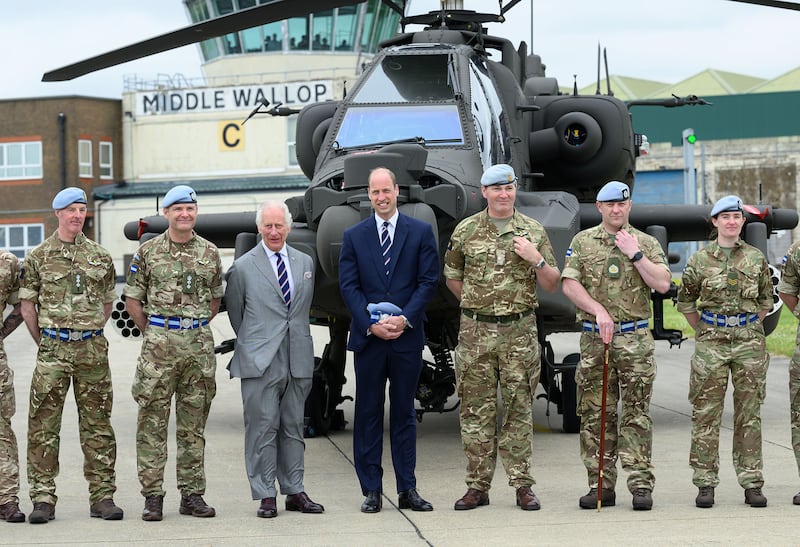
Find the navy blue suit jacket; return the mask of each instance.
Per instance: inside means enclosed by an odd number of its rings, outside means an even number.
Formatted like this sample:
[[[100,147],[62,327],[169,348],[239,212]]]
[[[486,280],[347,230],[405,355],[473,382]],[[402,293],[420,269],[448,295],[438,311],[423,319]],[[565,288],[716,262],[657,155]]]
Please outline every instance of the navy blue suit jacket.
[[[371,216],[348,229],[344,233],[339,265],[339,277],[341,294],[352,316],[348,349],[357,352],[362,350],[368,342],[367,332],[370,325],[370,315],[367,309],[368,303],[391,302],[400,308],[412,326],[395,340],[391,341],[392,350],[398,352],[421,351],[425,343],[424,324],[426,307],[435,294],[439,277],[439,260],[434,235],[430,224],[400,213],[398,218],[391,250],[390,273],[386,276],[375,218]]]

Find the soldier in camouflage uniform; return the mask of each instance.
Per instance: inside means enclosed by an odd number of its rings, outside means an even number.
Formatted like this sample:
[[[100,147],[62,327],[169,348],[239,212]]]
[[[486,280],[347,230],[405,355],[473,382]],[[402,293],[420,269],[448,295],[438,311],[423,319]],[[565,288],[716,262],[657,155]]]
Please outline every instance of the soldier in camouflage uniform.
[[[532,411],[533,393],[539,380],[540,358],[535,311],[537,307],[536,284],[551,292],[556,289],[559,275],[551,245],[542,224],[515,211],[516,177],[510,165],[498,164],[486,170],[481,179],[482,193],[488,204],[487,209],[463,220],[455,229],[446,253],[444,273],[447,285],[460,301],[462,311],[458,343],[455,354],[458,386],[462,443],[467,460],[466,494],[455,503],[455,510],[467,510],[490,503],[488,494],[496,465],[498,446],[510,485],[516,489],[516,503],[522,510],[539,510],[541,503],[530,487],[535,483],[530,470],[532,450]],[[503,395],[502,424],[498,432],[497,386]]]
[[[766,375],[769,361],[761,319],[772,309],[773,297],[768,264],[762,252],[739,239],[744,221],[741,200],[735,196],[726,196],[715,204],[711,212],[711,221],[717,232],[716,240],[690,257],[683,274],[677,306],[695,330],[696,342],[690,377],[689,399],[693,406],[692,435],[689,463],[693,470],[693,484],[698,487],[697,507],[710,508],[714,503],[714,490],[719,482],[719,433],[729,372],[734,389],[733,394],[734,415],[733,460],[739,484],[745,489],[745,502],[752,507],[765,507],[768,501],[762,492],[763,480],[762,444],[760,410],[765,394]]]
[[[176,461],[178,489],[181,493],[180,514],[212,518],[216,511],[202,499],[206,486],[204,467],[205,427],[211,404],[216,392],[214,342],[209,322],[217,314],[223,292],[221,264],[218,248],[194,233],[197,211],[196,194],[190,187],[179,185],[167,192],[162,203],[169,226],[166,232],[141,245],[132,261],[123,294],[126,299],[126,309],[145,335],[132,389],[133,397],[140,407],[137,426],[137,468],[145,503],[142,520],[159,522],[163,517],[163,478],[167,457],[167,438],[171,399],[175,395],[177,452]]]
[[[55,478],[59,470],[60,429],[65,398],[71,381],[78,410],[80,444],[84,454],[84,476],[89,483],[90,515],[108,520],[121,520],[124,512],[114,504],[116,447],[115,435],[110,420],[113,399],[112,382],[108,359],[108,344],[102,330],[111,312],[115,297],[115,273],[111,256],[104,248],[87,238],[82,231],[87,212],[86,195],[80,188],[71,187],[59,192],[52,203],[58,220],[58,230],[26,256],[20,283],[21,310],[27,327],[39,347],[36,366],[31,381],[28,423],[27,470],[33,509],[28,522],[42,524],[54,519],[56,499]]]
[[[16,437],[11,427],[11,421],[16,409],[15,394],[13,382],[14,374],[8,364],[2,341],[23,322],[18,298],[20,266],[16,256],[6,251],[0,251],[0,311],[4,311],[7,304],[13,305],[13,309],[0,328],[0,519],[10,522],[24,522],[26,516],[19,510],[19,473],[18,450]]]
[[[605,440],[603,462],[602,505],[615,505],[618,456],[629,475],[627,483],[634,510],[650,510],[655,479],[652,470],[652,423],[649,407],[656,370],[653,338],[649,329],[650,289],[663,293],[670,289],[671,277],[663,251],[656,239],[634,228],[628,222],[631,206],[629,187],[622,182],[610,181],[597,193],[596,206],[601,215],[601,224],[577,234],[568,249],[562,279],[562,291],[576,305],[583,329],[580,341],[581,358],[576,375],[578,390],[578,413],[581,417],[580,450],[587,471],[590,491],[579,499],[580,508],[597,508],[598,487],[599,443],[601,431],[602,380],[605,346],[609,347]]]
[[[800,317],[800,306],[798,306],[798,294],[800,294],[800,241],[793,244],[789,249],[783,260],[782,273],[778,288],[780,298],[787,307],[796,317]],[[800,472],[800,325],[796,337],[796,346],[790,362],[789,373],[789,385],[790,415],[792,443],[798,468]],[[800,505],[800,491],[793,498],[793,505]]]

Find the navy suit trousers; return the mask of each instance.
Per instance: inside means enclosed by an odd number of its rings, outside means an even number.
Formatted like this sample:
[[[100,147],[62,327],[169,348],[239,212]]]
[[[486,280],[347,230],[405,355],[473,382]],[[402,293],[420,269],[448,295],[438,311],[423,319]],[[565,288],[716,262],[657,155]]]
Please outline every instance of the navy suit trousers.
[[[354,354],[356,389],[353,439],[355,467],[364,495],[369,491],[382,491],[382,458],[386,381],[389,380],[390,414],[390,436],[392,459],[396,477],[397,491],[401,492],[416,488],[415,470],[416,460],[416,415],[414,400],[422,365],[421,351],[397,352],[392,350],[391,343],[377,338],[369,339],[363,350]]]

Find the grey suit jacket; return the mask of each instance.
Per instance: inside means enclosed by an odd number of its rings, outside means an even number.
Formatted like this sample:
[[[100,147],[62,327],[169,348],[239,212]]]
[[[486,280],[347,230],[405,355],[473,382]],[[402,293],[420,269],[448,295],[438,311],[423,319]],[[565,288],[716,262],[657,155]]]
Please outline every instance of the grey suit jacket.
[[[230,270],[225,293],[225,303],[231,324],[237,335],[235,353],[228,367],[232,377],[253,378],[262,376],[274,359],[280,345],[285,338],[289,338],[289,363],[292,376],[298,378],[312,378],[314,363],[313,345],[309,323],[309,312],[314,289],[313,264],[311,257],[289,246],[287,248],[294,285],[291,306],[287,307],[283,299],[274,270],[260,241],[258,245],[235,261]]]

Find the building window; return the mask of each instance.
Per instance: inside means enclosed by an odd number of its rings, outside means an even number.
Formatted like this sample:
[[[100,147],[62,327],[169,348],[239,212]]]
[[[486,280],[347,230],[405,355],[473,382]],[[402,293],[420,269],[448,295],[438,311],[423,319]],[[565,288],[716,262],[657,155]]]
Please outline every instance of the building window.
[[[92,177],[92,141],[88,140],[79,140],[78,146],[79,166],[79,177]]]
[[[42,178],[42,154],[41,141],[35,142],[16,142],[0,143],[0,180],[38,179]]]
[[[21,259],[25,257],[28,252],[37,246],[43,241],[44,224],[22,224],[20,225],[0,225],[0,247],[5,248]]]
[[[287,117],[287,166],[292,167],[297,167],[298,165],[296,150],[296,134],[297,122],[296,117]]]
[[[99,161],[100,179],[109,179],[113,178],[113,144],[110,142],[99,142]]]

